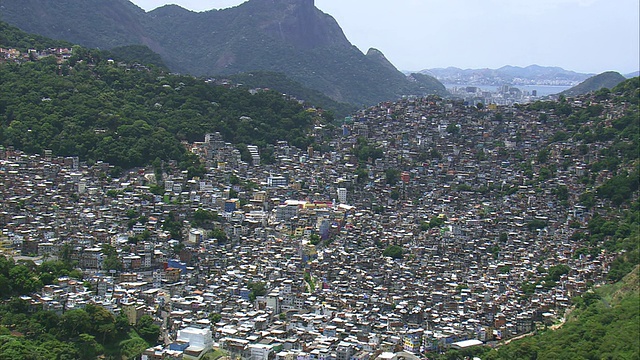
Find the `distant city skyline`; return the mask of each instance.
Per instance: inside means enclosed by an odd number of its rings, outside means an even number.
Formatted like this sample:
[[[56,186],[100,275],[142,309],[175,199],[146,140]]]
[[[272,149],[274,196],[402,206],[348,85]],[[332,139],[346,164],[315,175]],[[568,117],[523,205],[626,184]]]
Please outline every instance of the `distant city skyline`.
[[[379,49],[400,70],[418,70],[447,67],[472,68],[499,68],[506,65],[526,67],[530,65],[555,66],[582,73],[599,73],[611,70],[626,74],[640,70],[640,3],[636,0],[529,0],[523,1],[501,0],[399,0],[391,3],[381,0],[315,0],[316,7],[334,17],[342,28],[347,38],[365,54],[370,47]],[[246,0],[132,0],[135,4],[148,11],[166,4],[174,3],[192,11],[203,11],[228,8],[246,2]]]

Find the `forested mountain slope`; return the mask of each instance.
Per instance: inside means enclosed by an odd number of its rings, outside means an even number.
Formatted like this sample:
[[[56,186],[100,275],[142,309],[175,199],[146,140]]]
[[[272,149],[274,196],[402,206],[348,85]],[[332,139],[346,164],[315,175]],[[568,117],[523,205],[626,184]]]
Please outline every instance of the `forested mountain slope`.
[[[171,71],[200,76],[215,76],[257,71],[279,72],[307,87],[320,91],[336,101],[362,106],[395,99],[405,95],[441,94],[442,88],[413,83],[387,61],[381,61],[381,53],[374,51],[378,56],[367,56],[349,42],[334,18],[316,8],[313,0],[252,0],[230,9],[197,13],[170,4],[147,13],[126,0],[63,0],[55,1],[33,0],[0,0],[0,19],[27,31],[58,39],[62,39],[88,47],[106,49],[128,45],[146,45],[160,55]]]
[[[110,60],[103,52],[74,47],[72,57],[62,62],[53,55],[32,60],[10,59],[0,66],[0,144],[33,153],[42,153],[44,149],[51,149],[56,156],[77,156],[86,161],[104,161],[123,168],[142,166],[155,159],[185,161],[190,157],[181,142],[202,141],[207,132],[220,132],[227,141],[237,144],[253,144],[262,147],[281,139],[304,148],[309,142],[307,131],[314,121],[314,116],[296,101],[286,99],[280,92],[264,91],[253,94],[244,89],[215,86],[189,76],[174,75],[141,65],[129,65]],[[22,42],[3,40],[9,46]]]

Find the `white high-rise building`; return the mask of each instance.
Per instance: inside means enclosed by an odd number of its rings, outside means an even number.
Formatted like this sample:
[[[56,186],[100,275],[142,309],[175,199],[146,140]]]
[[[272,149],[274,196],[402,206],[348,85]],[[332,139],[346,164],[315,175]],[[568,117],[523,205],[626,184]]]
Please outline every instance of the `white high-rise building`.
[[[254,166],[256,166],[260,165],[260,157],[258,147],[254,145],[247,145],[247,148],[252,158],[252,162]]]
[[[178,331],[177,338],[178,341],[184,341],[189,342],[189,348],[192,348],[194,350],[202,350],[203,353],[211,349],[213,345],[212,334],[210,329],[201,329],[190,327],[186,328]]]
[[[339,203],[344,204],[347,202],[347,189],[345,188],[338,188],[337,191],[338,199]]]

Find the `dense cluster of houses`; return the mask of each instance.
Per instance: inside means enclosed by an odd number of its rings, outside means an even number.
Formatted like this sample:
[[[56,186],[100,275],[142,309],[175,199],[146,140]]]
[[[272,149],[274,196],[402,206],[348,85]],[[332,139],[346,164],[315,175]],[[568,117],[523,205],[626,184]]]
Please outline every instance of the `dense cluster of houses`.
[[[59,312],[96,302],[114,313],[125,313],[133,325],[144,315],[151,315],[163,328],[160,345],[145,351],[144,359],[198,358],[214,347],[240,358],[291,360],[323,360],[421,358],[432,352],[508,339],[559,321],[572,298],[603,279],[615,253],[584,254],[582,244],[569,239],[604,203],[598,202],[591,210],[580,205],[578,199],[587,187],[580,179],[605,143],[593,143],[586,154],[568,140],[550,141],[563,127],[552,112],[541,121],[540,112],[518,107],[482,109],[436,98],[411,98],[366,109],[345,120],[338,136],[329,136],[329,128],[314,128],[316,145],[300,150],[284,142],[273,145],[274,164],[261,164],[259,149],[252,147],[252,164],[242,161],[239,151],[216,134],[208,134],[202,143],[188,145],[210,169],[205,178],[190,179],[171,162],[161,169],[135,169],[117,179],[109,177],[109,163],[84,164],[76,158],[56,158],[48,151],[41,155],[28,155],[11,148],[0,148],[0,250],[7,256],[40,260],[66,256],[84,272],[84,283],[67,277],[26,298],[35,307]],[[604,120],[623,113],[625,104],[602,101]],[[384,149],[380,158],[357,158],[359,145]],[[569,269],[551,283],[547,275],[550,268],[562,264]],[[382,255],[393,244],[403,249],[401,258]],[[172,236],[168,223],[180,223],[180,236]],[[196,210],[216,215],[196,221]],[[596,184],[611,176],[606,171],[597,175]]]

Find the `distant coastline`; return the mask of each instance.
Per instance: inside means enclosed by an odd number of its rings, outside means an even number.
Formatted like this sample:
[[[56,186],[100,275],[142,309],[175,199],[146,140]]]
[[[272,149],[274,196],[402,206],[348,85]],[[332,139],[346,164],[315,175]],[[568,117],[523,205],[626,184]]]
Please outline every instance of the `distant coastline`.
[[[517,88],[522,91],[526,91],[530,93],[534,90],[537,90],[537,96],[542,97],[557,94],[563,91],[571,88],[571,86],[545,85],[511,85],[509,86]],[[492,85],[485,85],[463,84],[452,84],[444,83],[445,87],[449,90],[455,88],[475,87],[479,88],[484,91],[497,92],[499,91],[500,86]]]

